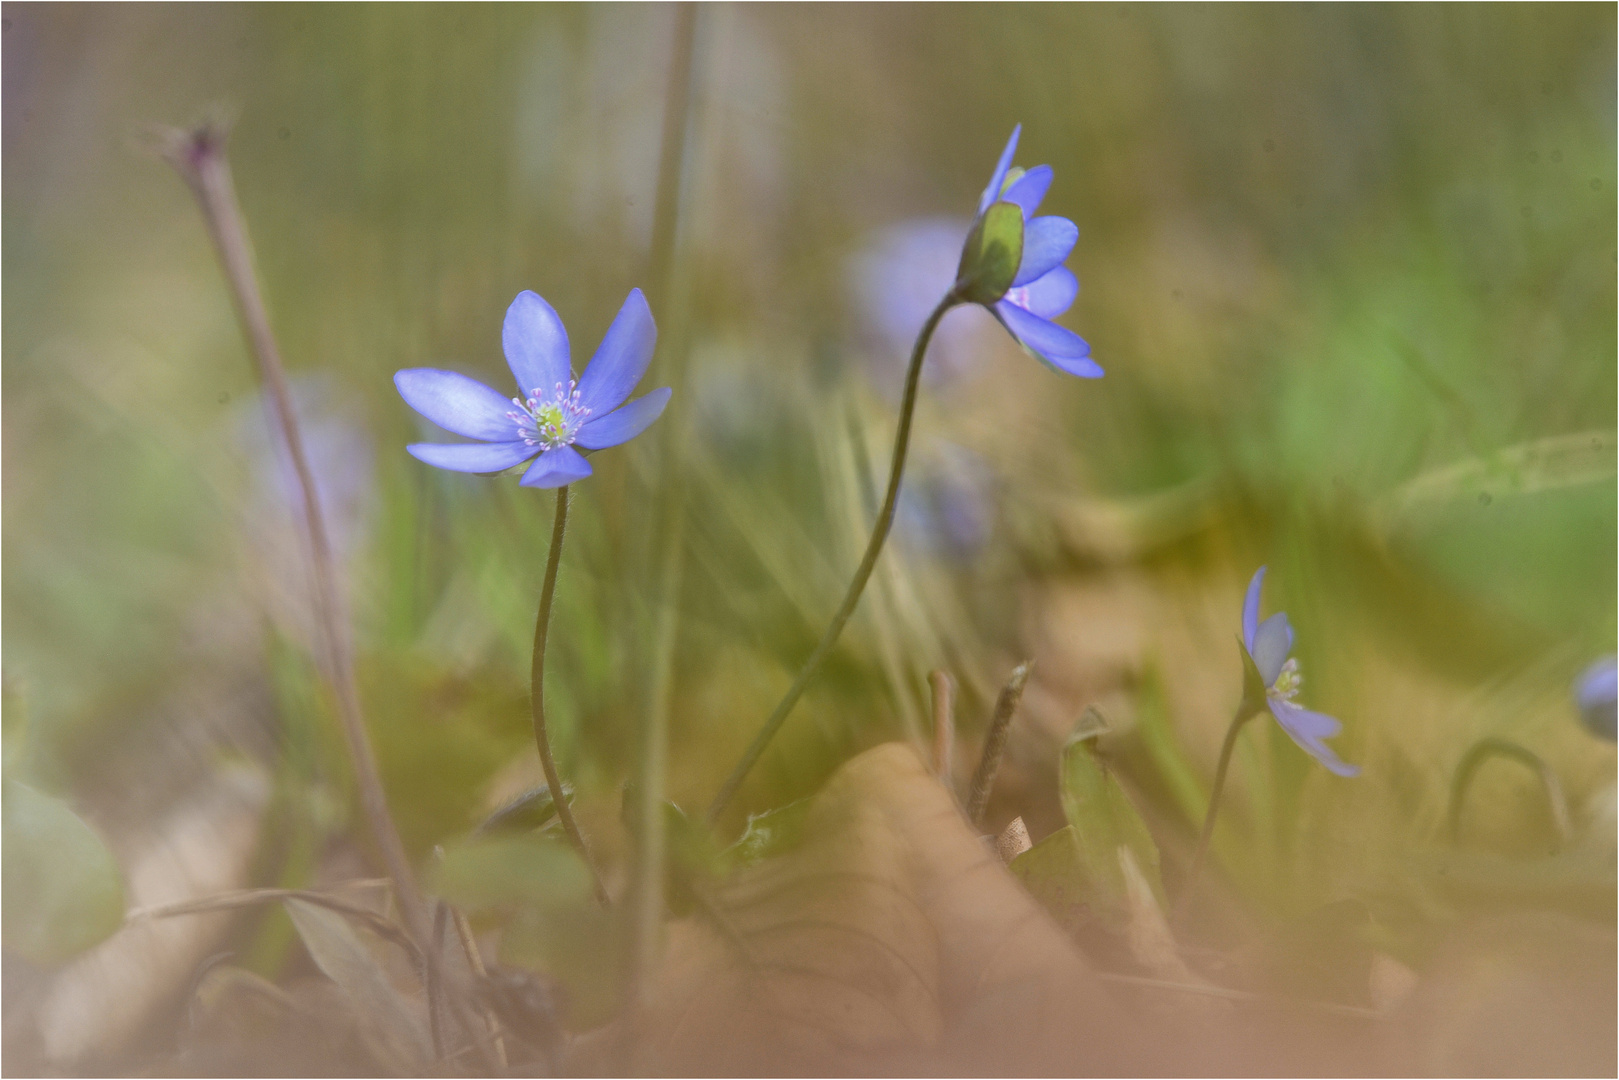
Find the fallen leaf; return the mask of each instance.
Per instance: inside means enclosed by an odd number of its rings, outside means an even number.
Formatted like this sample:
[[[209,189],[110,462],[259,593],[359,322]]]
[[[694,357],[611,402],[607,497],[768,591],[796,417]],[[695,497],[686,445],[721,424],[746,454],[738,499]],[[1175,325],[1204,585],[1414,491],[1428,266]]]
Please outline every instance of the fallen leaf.
[[[647,1006],[633,1028],[609,1029],[579,1043],[567,1069],[628,1068],[632,1071],[722,1074],[965,1070],[971,1072],[1116,1071],[1127,1058],[1139,1069],[1144,1051],[1073,944],[1016,882],[968,825],[953,799],[912,747],[888,743],[845,763],[807,808],[801,847],[783,856],[767,859],[705,892],[701,912],[671,924],[665,960],[651,982]],[[618,1056],[628,1041],[634,1058]]]

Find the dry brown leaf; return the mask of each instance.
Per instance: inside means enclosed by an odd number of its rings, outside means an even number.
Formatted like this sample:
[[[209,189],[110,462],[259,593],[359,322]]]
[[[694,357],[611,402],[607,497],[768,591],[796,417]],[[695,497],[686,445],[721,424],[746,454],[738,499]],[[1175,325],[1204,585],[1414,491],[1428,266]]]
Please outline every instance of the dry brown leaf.
[[[843,765],[811,803],[801,848],[750,868],[703,897],[705,910],[672,925],[664,963],[652,984],[630,1067],[635,1072],[715,1074],[968,1071],[973,1073],[1094,1072],[1144,1067],[1142,1049],[1080,953],[967,825],[954,800],[911,747],[888,743]],[[616,1034],[585,1041],[571,1069],[612,1068]]]

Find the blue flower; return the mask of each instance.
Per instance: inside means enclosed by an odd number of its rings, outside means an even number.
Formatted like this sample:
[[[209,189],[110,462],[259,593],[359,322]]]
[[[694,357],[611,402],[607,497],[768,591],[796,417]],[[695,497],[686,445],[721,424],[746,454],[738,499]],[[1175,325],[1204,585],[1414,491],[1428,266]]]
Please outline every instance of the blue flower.
[[[503,351],[523,397],[507,399],[490,387],[458,373],[425,367],[397,371],[394,382],[405,401],[423,416],[452,433],[482,441],[457,444],[418,443],[407,446],[408,453],[428,464],[453,471],[492,474],[534,459],[519,482],[525,486],[551,489],[589,477],[593,468],[577,448],[596,451],[620,444],[643,432],[661,414],[672,393],[664,387],[624,404],[649,364],[656,341],[656,327],[643,293],[633,288],[579,380],[573,379],[568,339],[561,320],[548,303],[532,291],[520,292],[507,311],[502,334]]]
[[[1297,661],[1289,657],[1294,641],[1294,633],[1285,613],[1279,612],[1260,622],[1259,615],[1261,589],[1267,567],[1261,566],[1252,578],[1246,594],[1242,617],[1243,642],[1265,687],[1266,704],[1284,731],[1305,751],[1334,773],[1347,777],[1358,775],[1359,767],[1343,763],[1323,741],[1338,734],[1342,725],[1333,717],[1305,709],[1292,701],[1303,684]]]
[[[1020,208],[1025,226],[1020,263],[1006,293],[986,306],[1023,347],[1057,371],[1088,378],[1102,377],[1103,369],[1090,358],[1090,347],[1084,339],[1051,321],[1069,309],[1078,293],[1077,277],[1062,265],[1078,239],[1078,228],[1071,220],[1054,216],[1033,216],[1054,179],[1051,167],[1045,164],[1026,171],[1011,166],[1021,130],[1020,124],[1014,130],[979,201],[977,212],[979,220],[998,202],[1012,203]]]
[[[1619,697],[1619,670],[1614,656],[1606,656],[1592,663],[1577,678],[1574,685],[1574,695],[1580,710],[1583,723],[1592,733],[1611,742],[1616,740],[1616,701]]]

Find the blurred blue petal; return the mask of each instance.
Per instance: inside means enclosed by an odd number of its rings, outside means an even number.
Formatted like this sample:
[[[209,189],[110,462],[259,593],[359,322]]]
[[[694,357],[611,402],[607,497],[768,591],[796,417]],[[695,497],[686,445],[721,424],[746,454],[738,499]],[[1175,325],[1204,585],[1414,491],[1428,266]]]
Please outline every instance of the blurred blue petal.
[[[1587,667],[1575,681],[1574,692],[1584,726],[1594,734],[1611,742],[1616,740],[1616,723],[1619,719],[1619,708],[1615,708],[1619,695],[1619,669],[1614,656],[1607,656],[1596,661]]]
[[[1254,574],[1249,584],[1245,598],[1242,616],[1242,628],[1244,645],[1252,656],[1255,646],[1255,636],[1257,631],[1262,587],[1267,568],[1263,564]]]
[[[572,378],[568,337],[561,320],[552,307],[534,292],[526,290],[518,294],[509,307],[503,324],[502,343],[504,354],[518,384],[518,397],[526,397],[537,392],[549,395],[559,383],[567,384]]]
[[[659,417],[667,405],[673,392],[669,387],[657,389],[603,416],[589,421],[582,426],[574,440],[577,445],[593,450],[603,449],[620,444],[638,435]]]
[[[1342,726],[1335,718],[1308,710],[1282,699],[1271,697],[1268,703],[1271,711],[1283,729],[1299,747],[1335,774],[1345,777],[1358,776],[1359,767],[1345,763],[1322,740],[1337,734]]]
[[[1017,124],[996,166],[989,184],[984,190],[977,208],[977,214],[982,215],[999,196],[1016,150],[1021,131],[1021,124]]]
[[[1295,635],[1284,612],[1277,612],[1262,622],[1255,633],[1253,645],[1249,651],[1267,687],[1274,684],[1291,651]]]
[[[1068,257],[1077,241],[1079,229],[1071,220],[1055,216],[1033,218],[1026,226],[1022,260],[1012,283],[1014,288],[1031,282],[1058,266]]]
[[[1051,185],[1054,174],[1050,165],[1041,165],[1027,172],[1009,187],[1002,197],[1002,201],[1012,202],[1020,207],[1026,220],[1032,217]]]
[[[626,400],[646,371],[655,347],[657,330],[647,302],[640,288],[634,288],[629,294],[579,381],[580,403],[594,415],[600,416],[616,408]]]
[[[512,401],[486,385],[459,373],[429,368],[416,368],[397,371],[394,378],[397,389],[407,404],[436,425],[457,435],[489,441],[505,441],[515,437],[519,426],[508,416],[516,408]]]
[[[561,446],[546,451],[538,457],[524,474],[520,481],[521,486],[540,488],[553,488],[573,483],[592,475],[592,467],[586,459],[570,446]]]
[[[406,448],[411,455],[429,465],[452,471],[479,473],[493,473],[502,471],[521,463],[538,452],[539,447],[520,441],[497,443],[444,444],[428,443],[409,444]]]

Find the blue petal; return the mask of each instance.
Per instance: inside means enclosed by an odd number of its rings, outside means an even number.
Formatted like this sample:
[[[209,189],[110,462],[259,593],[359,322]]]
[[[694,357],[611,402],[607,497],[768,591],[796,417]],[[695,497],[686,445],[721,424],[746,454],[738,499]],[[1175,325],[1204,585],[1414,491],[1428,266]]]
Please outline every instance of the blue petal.
[[[1298,746],[1335,774],[1346,777],[1356,776],[1360,771],[1359,767],[1345,763],[1322,740],[1337,734],[1341,729],[1341,724],[1333,717],[1307,710],[1288,701],[1271,698],[1269,702],[1270,709],[1280,725]]]
[[[581,377],[579,385],[580,404],[599,416],[616,408],[626,400],[644,374],[652,356],[657,336],[656,326],[646,300],[640,289],[632,289]]]
[[[1011,284],[1015,287],[1034,281],[1062,263],[1068,256],[1077,242],[1078,228],[1073,222],[1060,217],[1046,216],[1030,220],[1026,225],[1022,258],[1018,272]]]
[[[1014,304],[1003,300],[995,305],[993,311],[1010,333],[1028,350],[1059,372],[1089,378],[1102,377],[1103,371],[1089,356],[1089,346],[1083,339],[1069,331]]]
[[[575,439],[576,444],[587,449],[598,450],[621,444],[641,433],[660,416],[670,399],[672,392],[671,388],[659,388],[605,415],[587,422],[579,430]]]
[[[1026,221],[1033,216],[1035,211],[1047,192],[1053,180],[1053,171],[1049,165],[1041,165],[1029,171],[1008,187],[1000,200],[1014,203],[1021,208]]]
[[[408,445],[406,449],[412,456],[432,466],[453,471],[479,473],[496,473],[512,467],[526,460],[537,452],[537,447],[520,441],[496,443],[448,444],[421,443]]]
[[[1242,616],[1242,628],[1244,645],[1252,656],[1254,649],[1254,642],[1257,629],[1262,586],[1267,567],[1262,565],[1252,577],[1246,593]]]
[[[533,291],[524,290],[514,299],[505,317],[502,334],[503,351],[517,382],[520,397],[526,397],[538,390],[549,398],[559,382],[565,384],[571,380],[570,351],[566,330],[553,308]]]
[[[588,461],[570,446],[561,446],[546,451],[538,457],[521,478],[519,485],[540,488],[552,488],[567,485],[590,476],[593,470]]]
[[[1012,161],[1021,132],[1021,124],[1017,124],[999,159],[989,184],[985,189],[978,204],[977,213],[981,215],[986,212],[989,206],[999,198],[1002,186]]]
[[[1273,685],[1288,657],[1294,641],[1294,634],[1285,613],[1278,612],[1262,622],[1257,628],[1250,653],[1267,687]]]
[[[1006,299],[1040,317],[1051,320],[1067,311],[1076,297],[1079,289],[1077,279],[1071,271],[1060,266],[1026,285],[1009,290]]]
[[[395,372],[394,381],[403,399],[416,411],[445,430],[467,437],[489,441],[506,441],[515,437],[518,425],[507,414],[515,411],[514,403],[486,385],[459,373],[429,368],[413,368]]]

